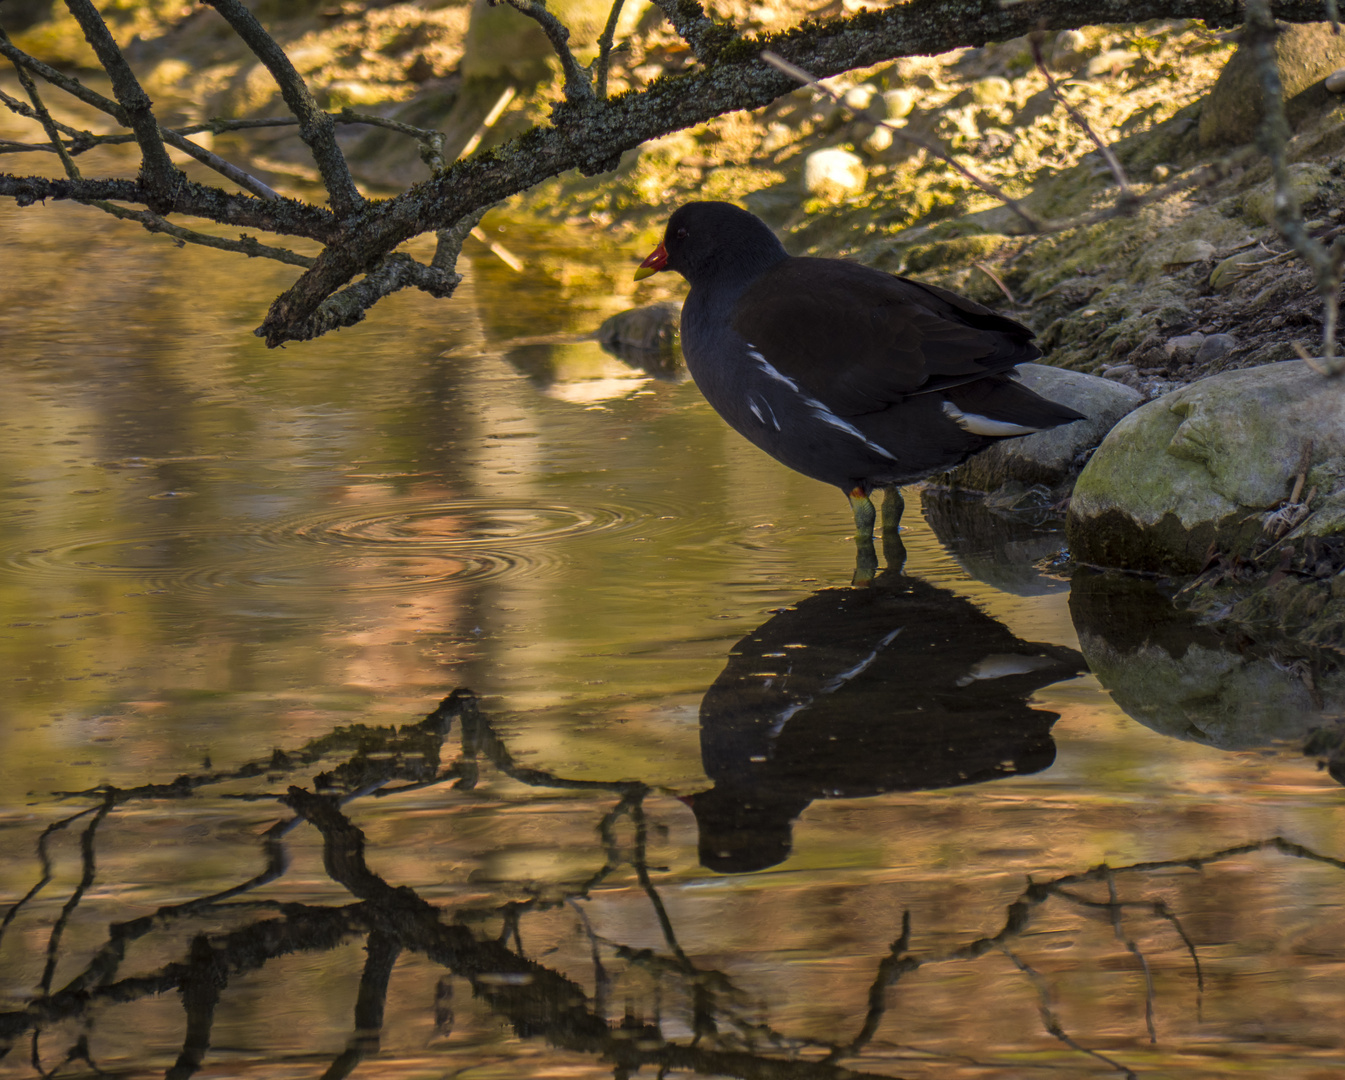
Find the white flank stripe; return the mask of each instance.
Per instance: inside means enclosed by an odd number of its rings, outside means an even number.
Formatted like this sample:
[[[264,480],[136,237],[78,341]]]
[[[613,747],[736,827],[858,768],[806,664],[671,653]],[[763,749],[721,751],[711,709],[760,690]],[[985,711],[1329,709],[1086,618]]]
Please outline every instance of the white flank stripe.
[[[797,383],[792,379],[782,374],[766,359],[762,353],[749,343],[748,348],[748,356],[756,361],[767,376],[782,383],[799,395],[804,403],[810,408],[818,419],[829,425],[858,439],[870,450],[889,460],[895,461],[895,456],[881,446],[871,441],[857,428],[834,414],[821,402],[801,392]],[[780,430],[777,422],[775,429]]]
[[[962,429],[974,434],[990,437],[1000,437],[1024,435],[1034,433],[1043,429],[1035,427],[1016,424],[970,413],[964,413],[950,402],[945,401],[942,406],[943,411]]]

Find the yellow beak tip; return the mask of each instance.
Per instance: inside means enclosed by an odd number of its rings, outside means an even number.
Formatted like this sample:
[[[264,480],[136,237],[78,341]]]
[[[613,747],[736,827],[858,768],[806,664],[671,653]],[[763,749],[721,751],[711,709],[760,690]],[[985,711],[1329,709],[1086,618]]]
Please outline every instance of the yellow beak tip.
[[[658,272],[654,267],[642,266],[637,268],[633,276],[634,281],[640,281]]]

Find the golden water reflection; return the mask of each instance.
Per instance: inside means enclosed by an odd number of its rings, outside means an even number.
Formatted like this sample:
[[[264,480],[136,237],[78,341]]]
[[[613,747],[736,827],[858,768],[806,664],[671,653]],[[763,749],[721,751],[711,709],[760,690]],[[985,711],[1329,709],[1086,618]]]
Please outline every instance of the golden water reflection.
[[[1248,644],[1164,637],[1133,602],[1068,589],[1048,559],[1059,538],[1046,524],[984,531],[935,498],[907,510],[908,574],[853,593],[847,507],[837,493],[782,470],[724,428],[690,384],[649,378],[575,339],[630,302],[630,252],[500,219],[530,269],[520,276],[478,251],[452,304],[396,295],[353,332],[269,353],[249,333],[290,271],[162,245],[65,207],[0,208],[15,290],[0,312],[5,388],[0,408],[0,891],[7,917],[0,943],[0,1075],[91,1073],[313,1075],[621,1076],[640,1068],[741,1076],[1229,1075],[1329,1076],[1345,1065],[1338,1020],[1345,998],[1340,787],[1298,749],[1309,725],[1334,719],[1331,695],[1296,697],[1304,669]],[[1192,684],[1178,659],[1211,659],[1221,682]]]

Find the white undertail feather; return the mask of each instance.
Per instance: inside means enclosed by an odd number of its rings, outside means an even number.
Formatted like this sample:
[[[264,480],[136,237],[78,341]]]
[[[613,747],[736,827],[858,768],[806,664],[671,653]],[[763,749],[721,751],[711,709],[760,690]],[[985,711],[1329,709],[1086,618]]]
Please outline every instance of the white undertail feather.
[[[1031,434],[1044,429],[1041,428],[1002,421],[971,413],[965,413],[948,401],[942,403],[942,411],[964,430],[974,434],[991,437],[1004,437]]]

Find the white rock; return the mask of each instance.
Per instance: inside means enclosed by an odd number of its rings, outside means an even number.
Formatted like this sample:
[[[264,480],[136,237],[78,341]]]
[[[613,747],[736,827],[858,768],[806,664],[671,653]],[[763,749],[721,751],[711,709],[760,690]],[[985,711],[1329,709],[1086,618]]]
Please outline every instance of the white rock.
[[[1345,68],[1341,68],[1331,73],[1325,80],[1325,86],[1328,91],[1339,94],[1345,94]]]
[[[838,201],[863,191],[867,181],[867,172],[861,159],[856,155],[838,147],[817,150],[807,157],[804,164],[803,187],[809,195],[833,201]]]
[[[881,154],[891,147],[894,140],[893,132],[885,126],[878,126],[863,140],[862,146],[865,151],[873,155]]]
[[[902,119],[911,113],[915,105],[917,98],[913,90],[905,88],[899,88],[886,91],[882,95],[886,110],[886,119]]]

